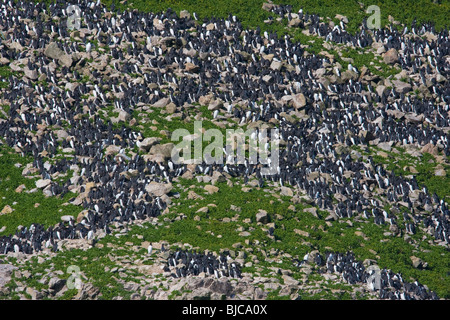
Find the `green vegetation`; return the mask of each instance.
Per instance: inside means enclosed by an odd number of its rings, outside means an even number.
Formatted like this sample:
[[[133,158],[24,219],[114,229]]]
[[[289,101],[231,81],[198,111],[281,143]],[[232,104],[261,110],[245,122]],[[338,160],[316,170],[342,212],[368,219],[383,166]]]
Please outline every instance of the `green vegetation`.
[[[392,169],[397,176],[414,176],[419,184],[427,187],[430,194],[436,193],[440,198],[445,199],[450,195],[450,166],[445,164],[438,164],[436,157],[429,153],[425,153],[420,157],[415,157],[410,154],[403,148],[396,147],[391,151],[387,152],[375,146],[368,146],[367,151],[362,151],[362,155],[372,155],[375,163],[387,165],[385,170],[392,171]],[[446,173],[446,176],[437,176],[435,173],[438,166],[442,166]],[[353,148],[357,151],[360,148]]]
[[[245,259],[244,272],[253,272],[261,276],[268,276],[273,266],[290,270],[294,279],[304,279],[303,271],[294,267],[290,259],[282,255],[287,254],[294,258],[316,249],[323,253],[330,251],[340,252],[353,251],[358,260],[377,259],[378,266],[402,273],[406,280],[419,280],[443,298],[450,298],[449,256],[446,248],[433,245],[432,238],[420,230],[414,235],[409,235],[410,241],[404,241],[404,225],[399,221],[401,232],[398,237],[389,232],[389,225],[374,225],[373,220],[345,219],[328,223],[323,220],[328,212],[317,210],[319,218],[304,210],[313,207],[306,200],[299,203],[286,196],[279,196],[279,189],[267,185],[262,188],[252,187],[243,191],[240,179],[231,179],[232,184],[218,183],[219,191],[209,195],[204,189],[205,183],[181,179],[172,192],[174,205],[169,212],[158,218],[158,224],[145,223],[143,227],[132,226],[129,232],[119,237],[107,236],[99,241],[99,246],[84,251],[80,249],[64,250],[56,256],[39,263],[36,258],[26,263],[22,271],[32,272],[34,276],[19,281],[39,290],[47,289],[48,285],[40,281],[50,266],[62,272],[61,278],[68,279],[67,268],[71,265],[79,266],[85,279],[101,290],[102,300],[120,296],[128,300],[131,295],[118,280],[131,281],[141,274],[134,269],[123,268],[111,259],[111,255],[120,256],[132,255],[133,259],[143,259],[145,249],[133,253],[130,244],[138,246],[144,241],[157,242],[163,240],[176,245],[187,243],[200,250],[220,251],[225,250]],[[294,40],[309,45],[308,51],[313,53],[328,52],[346,69],[348,64],[345,59],[350,57],[359,71],[365,65],[373,74],[387,76],[399,73],[397,69],[376,60],[373,54],[339,45],[337,50],[324,48],[324,39],[306,35],[298,29],[286,29],[286,19],[267,24],[262,21],[277,15],[261,10],[264,0],[223,0],[219,5],[210,1],[181,1],[135,0],[132,4],[118,4],[121,9],[130,6],[139,10],[157,12],[172,8],[178,13],[182,10],[196,12],[201,19],[212,16],[227,17],[230,13],[239,17],[245,29],[259,27],[263,31],[275,32],[279,35],[290,34]],[[13,209],[13,213],[0,215],[0,227],[6,227],[0,235],[13,234],[19,225],[27,226],[35,222],[49,226],[59,222],[62,215],[77,215],[82,209],[67,203],[75,194],[68,194],[63,198],[45,197],[41,190],[29,193],[34,188],[37,177],[30,179],[22,176],[23,167],[33,160],[29,157],[22,157],[3,145],[0,149],[0,210],[9,205]],[[364,156],[372,155],[376,163],[385,164],[399,176],[415,175],[418,182],[444,199],[450,194],[450,166],[444,165],[446,176],[435,176],[438,161],[430,153],[416,158],[400,147],[381,154],[381,149],[370,146],[364,151],[355,146]],[[138,128],[144,137],[160,137],[163,143],[171,142],[170,135],[175,129],[184,128],[194,134],[193,116],[200,115],[209,119],[202,122],[204,129],[218,129],[225,135],[225,128],[217,126],[208,107],[197,105],[187,112],[191,122],[178,117],[168,118],[162,109],[133,111],[132,117],[137,120],[132,129]],[[382,25],[388,24],[388,15],[409,25],[416,16],[420,23],[433,19],[438,28],[445,27],[450,15],[450,2],[434,3],[430,0],[406,1],[383,0],[372,3],[381,7]],[[365,17],[369,16],[357,1],[307,0],[292,5],[294,13],[301,7],[306,12],[330,17],[336,23],[335,14],[343,14],[349,18],[348,30],[355,33]],[[319,293],[298,292],[300,299],[353,299],[351,285],[327,283]],[[7,65],[0,68],[0,89],[8,86],[7,78],[13,73]],[[429,266],[422,271],[413,267],[410,258],[414,255],[427,262]],[[255,217],[260,209],[266,210],[270,218],[269,225],[257,223]],[[290,295],[280,295],[280,289],[269,292],[268,299],[289,299]],[[112,106],[104,109],[104,119],[118,116]],[[67,290],[60,299],[71,299],[77,294],[77,290]],[[323,277],[313,272],[306,281],[324,281]],[[0,118],[5,119],[10,107],[2,104]],[[182,292],[174,290],[168,299],[176,299]],[[11,290],[18,288],[14,277],[8,285]],[[73,174],[69,172],[58,182],[63,183]],[[269,227],[274,227],[274,237],[268,235]],[[118,123],[114,127],[131,126],[127,123]],[[152,265],[152,260],[144,260],[143,265]],[[83,76],[81,82],[89,82],[89,76]],[[26,187],[20,192],[15,190],[22,184]],[[8,298],[19,299],[15,292]],[[271,276],[283,282],[281,275]],[[293,1],[274,1],[285,4]],[[94,42],[94,49],[98,49],[98,43]],[[357,298],[365,298],[356,292]],[[112,1],[102,1],[109,5]]]
[[[28,179],[21,175],[25,165],[33,161],[28,157],[22,157],[9,148],[2,146],[0,150],[0,210],[9,205],[14,211],[9,214],[0,215],[0,226],[5,226],[6,228],[0,235],[7,235],[16,232],[17,226],[22,225],[28,227],[33,223],[39,223],[48,227],[60,222],[60,217],[64,215],[72,215],[76,218],[82,208],[66,203],[76,195],[72,193],[66,194],[62,199],[58,197],[46,197],[40,189],[28,194],[28,191],[36,188],[35,182],[38,178]],[[23,184],[26,187],[20,192],[16,192],[16,189]],[[20,164],[20,167],[16,167],[15,164]]]
[[[443,297],[450,297],[450,279],[447,275],[447,270],[450,260],[444,247],[437,247],[429,243],[430,236],[420,231],[411,237],[413,242],[408,244],[402,237],[386,236],[388,225],[379,226],[370,221],[359,221],[352,219],[342,219],[329,225],[323,220],[324,213],[319,212],[323,219],[316,219],[313,215],[302,210],[310,206],[303,203],[294,205],[295,211],[288,208],[292,204],[287,197],[281,197],[281,201],[254,187],[251,192],[243,192],[237,184],[231,187],[223,183],[218,184],[219,192],[211,195],[204,193],[201,184],[193,183],[194,187],[189,189],[202,196],[204,200],[187,199],[187,192],[180,192],[181,203],[177,204],[169,213],[158,219],[163,226],[146,224],[145,228],[132,227],[128,235],[119,237],[118,245],[129,241],[137,245],[142,241],[136,235],[142,235],[146,241],[155,242],[164,240],[170,243],[188,243],[201,250],[209,250],[213,251],[230,250],[236,253],[241,250],[257,257],[259,268],[268,268],[284,252],[296,257],[301,257],[314,248],[323,253],[327,251],[342,252],[353,251],[358,260],[377,259],[380,268],[387,268],[401,273],[406,280],[416,279],[423,283]],[[256,223],[255,216],[259,209],[265,209],[275,226],[274,239],[270,238],[267,233],[268,226]],[[414,268],[409,257],[413,255],[429,262],[429,267],[424,270]],[[289,259],[283,260],[276,266],[296,272],[297,279],[300,275]],[[236,212],[230,209],[232,204],[240,208],[239,217],[234,219]],[[199,213],[195,211],[208,205],[208,213]],[[236,242],[244,245],[244,249],[233,249]],[[245,267],[243,272],[253,272],[257,269]],[[299,235],[295,230],[307,231],[308,235]],[[249,236],[239,235],[243,231],[250,232]],[[267,248],[265,252],[259,251],[258,247]],[[365,236],[357,235],[355,231],[361,231]],[[269,254],[269,251],[280,253],[274,256]],[[345,299],[350,297],[345,295],[339,297]],[[191,183],[185,181],[186,186]],[[423,237],[428,240],[422,242]],[[246,261],[252,261],[247,257]]]
[[[336,14],[341,14],[348,17],[349,21],[348,30],[357,30],[364,18],[370,17],[372,12],[366,13],[367,7],[372,4],[380,7],[382,25],[389,24],[388,15],[409,26],[416,17],[418,22],[425,22],[434,21],[438,29],[447,26],[450,13],[450,3],[446,1],[418,0],[413,2],[405,0],[398,1],[392,0],[378,0],[364,6],[355,0],[349,0],[337,2],[333,0],[306,0],[302,1],[276,0],[274,4],[291,4],[295,13],[301,8],[304,12],[317,14],[322,17],[335,18]],[[238,17],[246,28],[253,28],[266,26],[263,22],[271,16],[278,17],[262,9],[264,0],[220,0],[220,6],[213,2],[205,0],[170,0],[166,1],[152,0],[135,0],[130,4],[116,4],[117,8],[124,9],[129,7],[144,11],[161,12],[170,8],[178,13],[182,10],[197,13],[200,20],[206,17],[227,17],[230,13]],[[102,2],[109,6],[114,1],[106,0]]]
[[[10,67],[5,65],[6,66],[0,66],[0,89],[5,88],[7,88],[9,85],[9,79],[8,79],[13,73],[13,72]]]

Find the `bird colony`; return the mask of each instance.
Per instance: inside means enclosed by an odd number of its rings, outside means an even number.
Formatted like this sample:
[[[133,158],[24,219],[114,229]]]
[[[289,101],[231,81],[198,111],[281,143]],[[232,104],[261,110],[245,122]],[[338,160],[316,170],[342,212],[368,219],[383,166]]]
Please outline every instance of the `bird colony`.
[[[365,160],[354,150],[367,150],[367,146],[376,146],[387,152],[396,147],[433,151],[445,160],[449,156],[450,44],[449,30],[436,31],[432,25],[414,25],[401,31],[394,28],[370,30],[363,26],[355,35],[345,31],[345,21],[331,27],[318,16],[293,11],[290,6],[272,6],[268,9],[277,16],[288,19],[290,25],[332,43],[364,49],[374,48],[382,52],[385,64],[397,64],[403,77],[384,84],[365,67],[359,70],[350,63],[345,69],[330,56],[308,52],[307,44],[258,29],[244,29],[237,17],[199,19],[195,13],[178,15],[170,10],[163,13],[111,10],[98,2],[80,0],[72,3],[81,9],[80,28],[68,29],[68,3],[61,1],[51,4],[2,0],[0,4],[0,27],[4,36],[0,46],[1,62],[13,71],[1,93],[1,104],[9,106],[6,119],[0,119],[0,143],[12,148],[19,154],[33,156],[32,168],[40,177],[36,184],[47,196],[62,197],[70,191],[78,195],[71,202],[82,207],[84,214],[76,219],[70,217],[51,227],[35,224],[23,227],[14,234],[0,237],[0,256],[19,252],[32,256],[47,251],[58,252],[60,240],[84,239],[92,241],[98,234],[111,234],[111,224],[116,226],[161,216],[171,203],[171,183],[180,177],[197,176],[256,179],[259,187],[270,185],[287,186],[305,195],[317,209],[329,213],[325,220],[336,223],[341,219],[356,218],[412,235],[419,229],[431,235],[437,245],[448,247],[450,239],[449,209],[446,202],[417,182],[414,176],[398,176],[370,156]],[[136,123],[135,115],[145,111],[159,110],[188,122],[203,119],[194,116],[201,105],[211,111],[213,123],[234,128],[277,128],[279,144],[279,162],[274,175],[261,175],[261,164],[173,164],[169,156],[173,144],[160,144],[161,138],[144,135]],[[195,277],[202,272],[213,278],[241,278],[241,267],[224,256],[214,256],[210,253],[169,250],[170,254],[164,267],[174,278]],[[299,267],[308,263],[317,265],[320,273],[337,274],[346,284],[366,283],[372,274],[349,252],[315,252],[292,262]],[[406,281],[392,271],[383,269],[378,290],[380,299],[438,299],[437,295],[419,283]],[[63,184],[54,181],[56,176],[71,169],[75,174]],[[116,117],[106,117],[104,110],[116,111]]]

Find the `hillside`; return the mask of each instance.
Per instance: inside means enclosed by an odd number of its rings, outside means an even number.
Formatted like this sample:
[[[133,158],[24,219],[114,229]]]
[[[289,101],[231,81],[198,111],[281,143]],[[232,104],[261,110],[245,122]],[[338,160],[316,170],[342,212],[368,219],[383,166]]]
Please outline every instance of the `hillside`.
[[[243,299],[260,300],[353,299],[432,300],[450,298],[449,216],[450,170],[449,156],[450,50],[448,23],[449,1],[379,1],[381,30],[367,27],[367,5],[356,1],[306,1],[298,2],[230,1],[193,1],[73,2],[80,10],[71,15],[65,2],[2,2],[0,14],[0,260],[0,299],[155,299]],[[186,146],[181,164],[173,156],[183,140]],[[245,143],[226,141],[230,130],[239,138],[246,133]],[[234,162],[239,147],[246,161]],[[211,151],[215,162],[208,164],[207,150]]]

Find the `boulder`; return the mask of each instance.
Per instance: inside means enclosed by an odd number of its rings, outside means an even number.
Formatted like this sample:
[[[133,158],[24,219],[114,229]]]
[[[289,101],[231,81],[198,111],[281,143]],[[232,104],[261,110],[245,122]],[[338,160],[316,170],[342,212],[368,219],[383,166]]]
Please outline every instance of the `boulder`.
[[[171,191],[173,187],[172,184],[168,183],[169,184],[162,183],[158,183],[154,181],[151,182],[145,186],[145,190],[151,195],[157,197],[161,197],[166,194],[167,194]]]
[[[40,179],[35,182],[36,187],[40,189],[43,189],[48,186],[51,182],[51,180],[49,179]]]
[[[311,235],[307,232],[302,230],[296,229],[292,230],[297,234],[304,237],[308,237]]]
[[[119,112],[119,113],[118,117],[117,117],[119,121],[125,122],[129,121],[131,117],[126,111],[122,110],[120,111]]]
[[[385,54],[383,58],[384,62],[387,64],[393,64],[397,62],[398,62],[399,59],[397,50],[393,48],[390,48]]]
[[[12,206],[6,205],[2,210],[0,213],[0,215],[12,213],[13,211],[14,210],[10,207]]]
[[[67,131],[60,129],[61,130],[56,130],[55,132],[57,136],[58,140],[64,140],[69,136],[67,132]]]
[[[281,195],[283,196],[287,196],[292,197],[294,194],[292,189],[288,187],[282,186],[280,192]]]
[[[378,85],[375,90],[376,90],[376,91],[379,97],[380,95],[380,98],[383,94],[384,93],[388,90],[386,86],[382,85]]]
[[[261,223],[263,224],[267,224],[269,222],[269,218],[268,213],[264,210],[260,209],[258,213],[256,215],[256,221]]]
[[[406,83],[399,80],[394,80],[392,82],[395,88],[395,92],[396,91],[399,93],[406,93],[410,91],[411,91],[412,87],[409,83]]]
[[[53,42],[51,42],[46,48],[44,52],[44,54],[48,57],[52,59],[58,60],[58,62],[64,66],[69,67],[72,65],[73,61],[71,56],[66,54],[65,52],[58,47],[57,43]]]
[[[265,2],[267,3],[263,3],[262,8],[262,9],[266,11],[270,11],[276,6],[272,3],[269,3]]]
[[[385,151],[390,152],[392,148],[392,141],[390,142],[386,142],[378,143],[377,147],[378,147]]]
[[[211,101],[208,107],[208,111],[209,110],[213,111],[218,110],[222,107],[223,107],[223,101],[219,99],[217,99],[212,101]]]
[[[38,77],[39,76],[38,73],[36,69],[32,70],[31,71],[28,67],[24,67],[24,73],[26,77],[32,80],[36,80]]]
[[[190,19],[191,17],[190,13],[186,10],[182,10],[181,12],[180,10],[180,18],[183,19],[183,18]]]
[[[150,138],[146,138],[142,141],[137,143],[138,147],[144,151],[147,152],[149,151],[151,147],[157,144],[161,141],[161,138],[157,137],[148,137]]]
[[[18,269],[17,267],[10,264],[0,264],[0,294],[4,294],[6,295],[10,293],[10,289],[6,285],[10,282],[13,271]]]
[[[189,72],[196,73],[200,71],[200,67],[192,63],[189,62],[185,64],[185,68],[186,72]]]
[[[442,169],[437,169],[435,172],[435,176],[446,177],[446,173],[445,169],[444,169],[440,168]]]
[[[317,212],[317,208],[313,207],[309,207],[311,208],[306,208],[302,210],[305,212],[311,213],[314,217],[319,218],[320,218]]]
[[[71,215],[63,215],[62,217],[61,215],[61,220],[65,222],[69,222],[74,220],[74,217]]]
[[[419,269],[424,269],[426,268],[428,264],[421,259],[415,256],[411,256],[410,258],[412,262],[413,267]]]
[[[59,279],[58,277],[54,277],[49,280],[48,286],[50,290],[54,290],[55,292],[59,292],[65,285],[66,284],[66,280],[62,279]]]
[[[297,27],[301,25],[302,23],[302,21],[300,19],[296,18],[292,19],[291,19],[288,24],[288,27]]]
[[[432,143],[428,143],[422,147],[420,151],[423,153],[429,153],[433,155],[438,155],[438,150],[437,146],[433,145]]]
[[[203,188],[210,194],[217,193],[219,190],[219,188],[213,185],[207,185]]]
[[[168,98],[163,98],[159,100],[153,104],[153,107],[158,108],[164,108],[170,101],[170,99]]]
[[[274,70],[275,71],[280,71],[282,67],[282,63],[281,61],[277,61],[273,60],[270,65],[270,69]]]
[[[150,154],[153,155],[161,155],[164,159],[168,160],[167,159],[171,158],[172,154],[172,151],[175,145],[172,143],[168,143],[163,145],[159,144],[153,145],[150,150]]]
[[[346,71],[342,73],[340,79],[342,82],[346,82],[350,80],[352,80],[356,81],[359,77],[357,73],[351,70],[346,70]]]
[[[306,106],[306,99],[303,93],[299,93],[293,96],[292,97],[292,101],[291,99],[294,108],[297,109],[304,108],[302,107]]]
[[[348,24],[349,21],[347,17],[343,15],[339,14],[337,14],[336,13],[335,18],[341,21],[345,24]]]

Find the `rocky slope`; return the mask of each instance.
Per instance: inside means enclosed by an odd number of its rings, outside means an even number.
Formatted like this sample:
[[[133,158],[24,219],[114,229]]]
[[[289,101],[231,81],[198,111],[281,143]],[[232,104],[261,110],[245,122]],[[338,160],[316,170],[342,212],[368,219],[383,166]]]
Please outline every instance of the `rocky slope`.
[[[0,24],[3,35],[0,63],[8,75],[1,92],[0,128],[3,160],[18,154],[30,161],[17,167],[35,186],[14,186],[15,193],[27,198],[36,194],[67,199],[63,206],[77,206],[77,214],[55,213],[53,220],[23,226],[5,219],[0,241],[2,292],[5,298],[143,299],[202,298],[220,299],[327,298],[434,299],[449,295],[443,266],[448,260],[449,230],[448,205],[449,135],[450,59],[448,30],[436,31],[432,25],[414,26],[411,31],[389,27],[373,31],[363,25],[357,35],[345,32],[347,18],[339,15],[340,25],[320,16],[291,12],[289,7],[266,4],[263,8],[276,16],[266,24],[285,23],[287,35],[258,30],[245,30],[235,16],[200,21],[188,12],[145,13],[134,11],[109,11],[103,5],[80,1],[81,27],[71,31],[67,26],[66,4],[3,3]],[[193,163],[175,164],[169,159],[176,143],[171,133],[183,127],[190,133],[185,139],[195,141],[203,132],[193,132],[195,120],[202,121],[203,129],[254,129],[256,138],[265,129],[278,128],[279,132],[258,141],[261,149],[270,141],[280,145],[279,160],[275,175],[264,175],[261,164],[226,162],[222,164]],[[211,262],[211,269],[184,275],[182,266],[169,265],[171,255],[179,250],[199,253],[211,252],[217,262],[221,254],[240,271],[220,273],[222,265]],[[375,290],[367,280],[372,274],[366,269],[379,264],[382,289]],[[74,277],[67,269],[78,265],[82,287],[74,290],[66,281]],[[15,215],[15,204],[5,197],[2,215]],[[300,33],[300,43],[289,36]],[[206,267],[207,262],[198,262],[198,268]],[[6,172],[0,184],[8,181]]]

